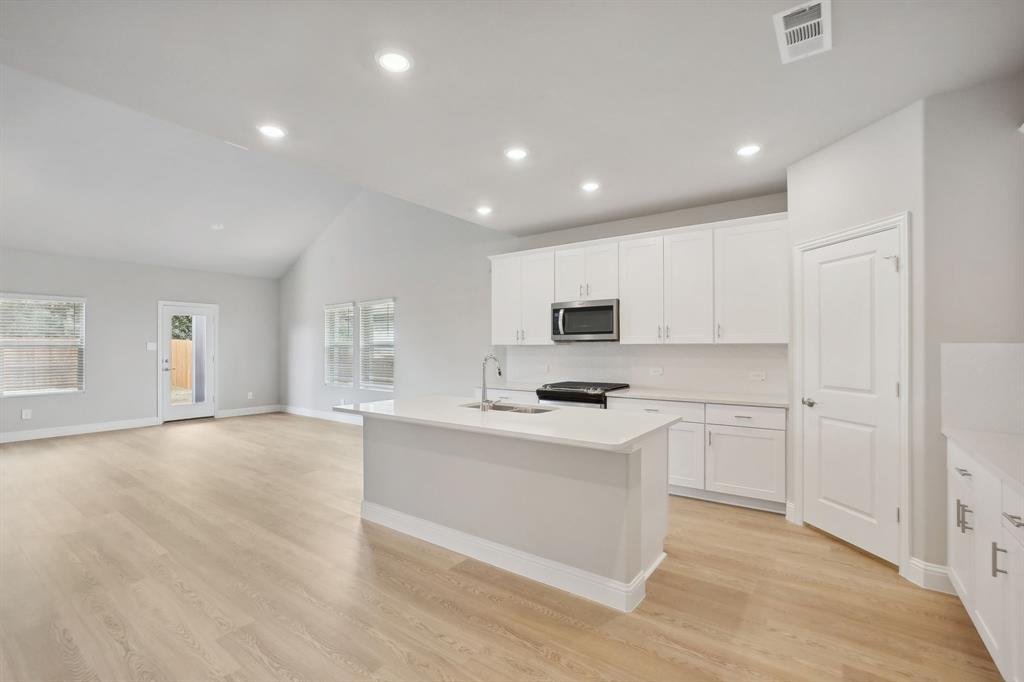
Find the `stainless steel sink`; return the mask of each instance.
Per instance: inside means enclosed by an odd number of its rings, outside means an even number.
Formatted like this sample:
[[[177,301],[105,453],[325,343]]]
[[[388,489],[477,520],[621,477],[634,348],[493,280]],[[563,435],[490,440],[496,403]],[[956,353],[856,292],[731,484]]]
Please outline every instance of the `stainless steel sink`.
[[[509,412],[525,414],[537,414],[549,412],[556,408],[546,408],[533,406],[508,403],[495,403],[487,406],[486,411],[490,411]],[[463,407],[480,410],[481,402],[476,402],[463,405]]]

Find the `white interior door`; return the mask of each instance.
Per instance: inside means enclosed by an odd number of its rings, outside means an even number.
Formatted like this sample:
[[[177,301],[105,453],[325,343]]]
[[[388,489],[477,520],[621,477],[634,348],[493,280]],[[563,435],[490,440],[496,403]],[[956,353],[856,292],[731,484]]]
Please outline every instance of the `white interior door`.
[[[160,325],[160,360],[159,375],[161,418],[165,421],[215,416],[216,411],[216,373],[217,305],[161,303],[159,307]]]
[[[713,260],[713,232],[709,230],[698,230],[669,235],[664,238],[664,314],[666,343],[714,343],[714,283]]]
[[[803,254],[802,338],[803,358],[803,429],[805,521],[890,562],[899,562],[900,416],[898,385],[900,374],[900,313],[901,287],[898,269],[900,248],[897,230],[891,229],[808,251]]]

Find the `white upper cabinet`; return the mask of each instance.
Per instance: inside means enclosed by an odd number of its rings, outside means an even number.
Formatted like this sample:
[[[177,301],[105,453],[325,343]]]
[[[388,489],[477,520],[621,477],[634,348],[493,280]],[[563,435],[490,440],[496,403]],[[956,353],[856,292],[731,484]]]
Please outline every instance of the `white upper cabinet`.
[[[714,288],[716,341],[720,343],[787,343],[789,336],[789,254],[785,219],[764,223],[718,228],[714,230]]]
[[[522,308],[520,344],[535,345],[550,345],[554,343],[551,337],[551,305],[554,301],[554,253],[549,251],[526,254],[522,256],[521,270],[522,276]]]
[[[698,230],[670,234],[664,238],[664,338],[666,343],[714,343],[714,301],[713,230]]]
[[[554,300],[554,254],[550,250],[492,258],[492,345],[552,345],[550,325],[551,304]]]
[[[618,297],[618,242],[608,242],[594,245],[559,249],[555,251],[555,300],[562,301],[612,299]]]
[[[663,343],[663,237],[653,237],[623,240],[619,245],[620,344],[654,344]]]

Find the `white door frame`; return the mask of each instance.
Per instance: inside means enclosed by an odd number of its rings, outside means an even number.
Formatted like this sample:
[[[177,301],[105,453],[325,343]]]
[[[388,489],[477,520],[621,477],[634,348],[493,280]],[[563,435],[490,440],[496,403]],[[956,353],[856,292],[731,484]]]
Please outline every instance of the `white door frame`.
[[[910,254],[909,213],[906,212],[796,244],[793,253],[793,290],[794,330],[791,343],[791,355],[793,363],[793,386],[790,409],[792,430],[791,451],[793,489],[786,516],[791,523],[803,524],[804,496],[803,415],[801,402],[804,372],[803,361],[803,257],[805,253],[818,248],[893,229],[897,230],[899,241],[900,309],[900,382],[899,421],[900,521],[899,573],[909,580],[908,572],[911,568],[910,542],[912,521],[911,472],[911,436],[910,411],[912,398],[910,379],[910,331],[911,327]]]
[[[164,334],[169,332],[165,327],[163,310],[165,306],[184,306],[205,309],[209,315],[215,319],[215,327],[213,349],[214,366],[213,371],[212,401],[214,410],[214,417],[217,413],[217,401],[219,393],[219,342],[220,338],[219,317],[219,304],[158,300],[157,316],[158,320],[157,351],[156,356],[157,394],[158,422],[165,423],[163,392],[163,372],[161,355],[161,350],[164,339]]]

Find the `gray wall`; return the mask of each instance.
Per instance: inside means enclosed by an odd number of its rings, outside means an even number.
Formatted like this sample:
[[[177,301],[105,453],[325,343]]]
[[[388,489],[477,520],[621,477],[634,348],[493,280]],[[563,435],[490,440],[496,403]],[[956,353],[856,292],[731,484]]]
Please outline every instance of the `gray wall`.
[[[912,289],[911,398],[913,529],[911,554],[926,561],[945,564],[945,441],[941,435],[940,344],[947,341],[1024,341],[1024,136],[1016,130],[1024,121],[1024,73],[968,89],[934,96],[903,109],[791,166],[788,173],[789,217],[795,243],[905,211],[910,212]]]
[[[490,349],[490,285],[488,256],[507,238],[491,230],[382,194],[364,190],[348,206],[342,214],[317,238],[281,280],[280,295],[282,347],[282,402],[289,406],[328,412],[333,405],[354,400],[374,400],[431,393],[467,394],[479,376],[480,360]],[[395,394],[325,385],[323,381],[323,308],[324,304],[368,299],[396,297],[396,387]]]
[[[47,396],[9,397],[0,399],[0,427],[5,432],[157,417],[157,352],[146,350],[146,342],[158,340],[157,300],[217,303],[220,307],[218,390],[218,410],[278,404],[278,301],[276,280],[123,263],[114,261],[5,249],[0,252],[0,291],[86,297],[85,392]],[[20,420],[21,408],[32,408],[32,420]],[[245,397],[249,390],[255,394],[251,401]]]

